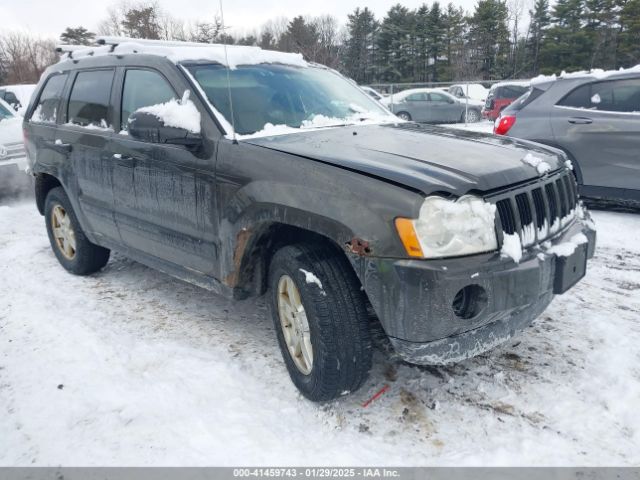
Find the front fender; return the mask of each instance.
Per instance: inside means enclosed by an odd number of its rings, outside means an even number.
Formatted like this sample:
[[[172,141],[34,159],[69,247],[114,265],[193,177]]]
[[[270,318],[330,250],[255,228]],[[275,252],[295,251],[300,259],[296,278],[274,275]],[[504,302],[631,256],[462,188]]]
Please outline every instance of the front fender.
[[[395,217],[417,215],[423,199],[421,195],[401,187],[367,175],[293,155],[241,143],[237,145],[223,142],[219,150],[217,169],[220,221],[220,279],[230,286],[236,286],[240,266],[254,243],[273,225],[284,225],[298,228],[327,238],[343,249],[365,255],[401,258],[407,256],[393,225]]]

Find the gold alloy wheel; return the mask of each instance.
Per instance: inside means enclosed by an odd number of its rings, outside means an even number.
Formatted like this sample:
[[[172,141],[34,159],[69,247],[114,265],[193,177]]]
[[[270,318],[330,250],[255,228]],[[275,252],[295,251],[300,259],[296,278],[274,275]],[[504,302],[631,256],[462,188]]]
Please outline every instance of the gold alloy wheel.
[[[299,371],[305,375],[310,375],[313,365],[313,350],[311,342],[310,331],[306,313],[302,303],[299,291],[291,277],[287,275],[280,276],[278,284],[278,311],[284,338],[286,344],[290,355]]]
[[[59,250],[67,259],[72,260],[76,254],[76,240],[75,233],[72,226],[70,217],[61,205],[57,205],[52,209],[51,218],[51,223],[54,239]]]

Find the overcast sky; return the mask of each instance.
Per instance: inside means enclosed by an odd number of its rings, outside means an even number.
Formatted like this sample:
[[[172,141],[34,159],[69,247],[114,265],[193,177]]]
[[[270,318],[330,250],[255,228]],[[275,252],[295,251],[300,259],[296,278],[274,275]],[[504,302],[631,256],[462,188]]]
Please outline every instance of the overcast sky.
[[[93,30],[104,17],[109,6],[117,1],[65,0],[0,0],[0,29],[18,29],[25,30],[45,36],[57,36],[68,26],[81,26]],[[255,29],[267,20],[277,17],[285,16],[290,18],[296,15],[316,15],[330,13],[337,17],[342,24],[346,22],[347,15],[357,7],[367,6],[375,12],[377,18],[381,18],[396,1],[382,0],[285,0],[273,1],[251,0],[223,0],[223,4],[226,23],[233,31],[241,33]],[[218,0],[159,0],[161,7],[173,16],[191,20],[212,18],[219,11]],[[477,0],[452,0],[454,4],[472,10]],[[402,5],[413,8],[422,4],[424,0],[401,0]],[[446,4],[449,0],[441,0],[441,4]]]

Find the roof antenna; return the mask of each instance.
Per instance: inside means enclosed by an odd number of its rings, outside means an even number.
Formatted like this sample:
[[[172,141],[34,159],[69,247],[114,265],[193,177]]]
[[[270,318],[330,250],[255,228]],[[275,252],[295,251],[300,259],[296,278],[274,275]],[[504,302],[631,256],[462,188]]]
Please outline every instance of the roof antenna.
[[[235,120],[231,88],[230,77],[230,67],[228,58],[227,47],[227,41],[225,31],[224,15],[223,10],[222,0],[219,0],[221,20],[221,29],[223,33],[223,45],[225,57],[226,68],[227,82],[227,86],[230,110],[231,117],[232,135],[232,139],[234,144],[238,144],[237,137],[236,138]]]

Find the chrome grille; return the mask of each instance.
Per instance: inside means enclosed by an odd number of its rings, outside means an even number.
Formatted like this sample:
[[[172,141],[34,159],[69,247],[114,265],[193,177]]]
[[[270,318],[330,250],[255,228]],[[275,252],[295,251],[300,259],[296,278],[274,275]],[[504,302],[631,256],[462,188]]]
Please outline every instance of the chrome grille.
[[[512,189],[488,196],[487,200],[496,204],[500,229],[506,234],[518,233],[524,246],[528,246],[542,242],[557,233],[573,220],[577,203],[577,188],[573,175],[569,171],[565,171],[543,178],[534,183]]]

